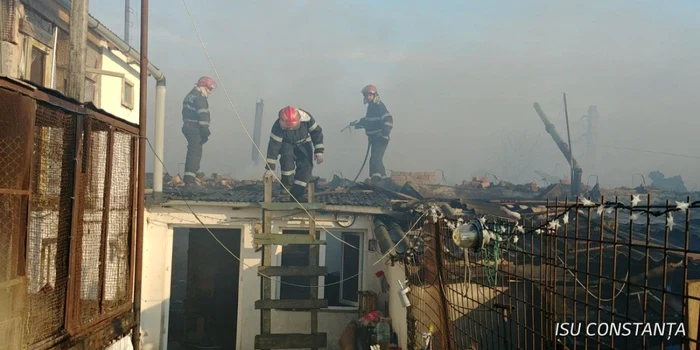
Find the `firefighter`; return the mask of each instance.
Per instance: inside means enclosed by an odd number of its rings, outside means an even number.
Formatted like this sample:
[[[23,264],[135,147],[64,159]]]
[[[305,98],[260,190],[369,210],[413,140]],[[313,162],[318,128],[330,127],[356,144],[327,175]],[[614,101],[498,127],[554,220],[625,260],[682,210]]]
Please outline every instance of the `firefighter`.
[[[188,142],[185,166],[184,181],[186,185],[191,186],[196,184],[196,175],[200,168],[200,164],[203,150],[203,146],[208,140],[211,134],[210,129],[210,114],[209,110],[208,97],[215,88],[216,84],[214,80],[209,77],[203,76],[198,81],[193,89],[184,97],[182,110],[183,122],[182,132]]]
[[[358,121],[355,125],[355,128],[364,128],[369,142],[371,146],[371,153],[369,163],[369,172],[372,180],[379,180],[386,177],[386,171],[383,162],[383,158],[389,142],[390,137],[390,133],[393,127],[393,118],[385,105],[380,99],[377,89],[374,85],[367,85],[361,91],[364,98],[362,103],[367,104],[367,109],[366,116]]]
[[[324,148],[322,128],[307,111],[292,106],[288,106],[281,109],[278,113],[278,120],[273,124],[267,149],[266,164],[266,176],[271,176],[276,167],[277,159],[280,155],[281,175],[281,183],[289,189],[293,197],[300,201],[304,196],[307,184],[311,179],[314,159],[320,165],[323,161]]]

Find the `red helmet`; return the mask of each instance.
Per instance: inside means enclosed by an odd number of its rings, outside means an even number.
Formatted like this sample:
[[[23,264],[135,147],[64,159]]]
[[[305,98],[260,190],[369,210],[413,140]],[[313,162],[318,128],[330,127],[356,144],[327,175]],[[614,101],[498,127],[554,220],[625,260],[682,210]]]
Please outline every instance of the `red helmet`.
[[[205,76],[204,76],[200,78],[196,84],[199,87],[204,87],[210,90],[212,90],[216,88],[216,84],[214,80],[212,78]]]
[[[363,95],[372,94],[376,94],[378,93],[377,88],[373,85],[366,85],[361,91]]]
[[[291,106],[287,106],[279,111],[278,115],[279,119],[280,126],[285,130],[294,130],[298,128],[300,124],[301,117],[298,111],[295,107]]]

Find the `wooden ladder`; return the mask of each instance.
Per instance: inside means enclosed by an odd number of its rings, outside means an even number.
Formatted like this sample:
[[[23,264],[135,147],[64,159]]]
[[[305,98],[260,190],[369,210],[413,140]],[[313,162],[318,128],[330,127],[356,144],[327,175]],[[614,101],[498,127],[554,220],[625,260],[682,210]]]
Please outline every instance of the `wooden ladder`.
[[[255,336],[255,349],[312,349],[327,348],[327,333],[318,333],[318,310],[328,306],[328,301],[324,299],[318,299],[318,288],[310,288],[310,299],[296,299],[272,300],[272,281],[268,277],[302,276],[317,277],[326,275],[326,266],[319,266],[319,245],[326,243],[318,239],[315,226],[315,210],[324,209],[326,205],[314,203],[314,183],[308,183],[308,204],[290,203],[272,203],[272,177],[265,177],[264,182],[263,223],[263,234],[254,234],[254,242],[263,247],[263,256],[262,263],[258,270],[262,281],[261,300],[255,301],[255,308],[261,310],[261,333]],[[272,319],[271,314],[272,309],[284,309],[309,310],[311,314],[310,321],[311,334],[293,333],[271,333],[271,327]],[[309,235],[301,235],[295,234],[287,235],[272,233],[272,212],[279,211],[297,210],[303,207],[310,213],[309,228]],[[309,245],[309,266],[272,266],[272,245],[284,245]],[[314,278],[311,284],[318,285],[318,278]]]

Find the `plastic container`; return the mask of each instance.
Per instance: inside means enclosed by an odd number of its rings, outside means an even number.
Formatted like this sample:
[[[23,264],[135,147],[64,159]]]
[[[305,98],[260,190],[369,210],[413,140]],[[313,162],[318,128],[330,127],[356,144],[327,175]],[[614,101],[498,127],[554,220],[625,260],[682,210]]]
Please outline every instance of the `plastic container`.
[[[391,334],[391,329],[389,324],[385,318],[381,318],[375,327],[375,331],[377,336],[377,343],[380,347],[381,350],[387,350],[389,349]]]

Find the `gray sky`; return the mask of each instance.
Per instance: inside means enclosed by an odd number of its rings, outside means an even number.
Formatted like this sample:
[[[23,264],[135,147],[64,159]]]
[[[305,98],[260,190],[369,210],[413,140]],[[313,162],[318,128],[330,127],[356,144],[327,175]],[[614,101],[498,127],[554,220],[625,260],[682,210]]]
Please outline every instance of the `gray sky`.
[[[545,130],[531,104],[538,101],[563,138],[567,138],[561,93],[566,92],[573,140],[585,133],[586,122],[580,119],[591,104],[599,107],[598,144],[700,156],[693,142],[698,132],[697,99],[700,94],[700,3],[693,1],[546,1],[442,2],[431,5],[422,2],[387,0],[382,2],[321,0],[273,1],[188,0],[189,5],[224,85],[251,134],[256,98],[266,101],[261,150],[266,151],[270,127],[280,108],[290,104],[309,110],[324,128],[326,151],[325,163],[314,168],[317,175],[328,177],[336,170],[353,179],[363,160],[367,140],[362,132],[339,133],[348,122],[365,116],[360,89],[367,84],[375,84],[396,122],[385,160],[386,168],[398,171],[444,170],[450,184],[487,171],[514,182],[527,182],[535,177],[533,169],[568,178],[567,163]],[[150,60],[167,75],[168,88],[165,165],[173,174],[184,160],[185,140],[181,133],[181,100],[201,74],[215,77],[180,0],[150,0]],[[239,178],[262,177],[263,167],[251,168],[251,145],[221,87],[210,98],[213,136],[205,146],[202,171],[230,173]],[[604,186],[631,186],[633,174],[659,169],[668,176],[681,174],[690,190],[700,183],[700,160],[602,147],[598,146],[595,172]],[[91,13],[120,36],[123,29],[123,2],[103,0],[90,0]],[[584,141],[573,144],[574,155],[584,162],[586,146]],[[131,1],[137,17],[133,18],[132,39],[138,39],[138,1]],[[149,111],[153,111],[154,80],[149,81]],[[584,163],[584,183],[590,173]]]

